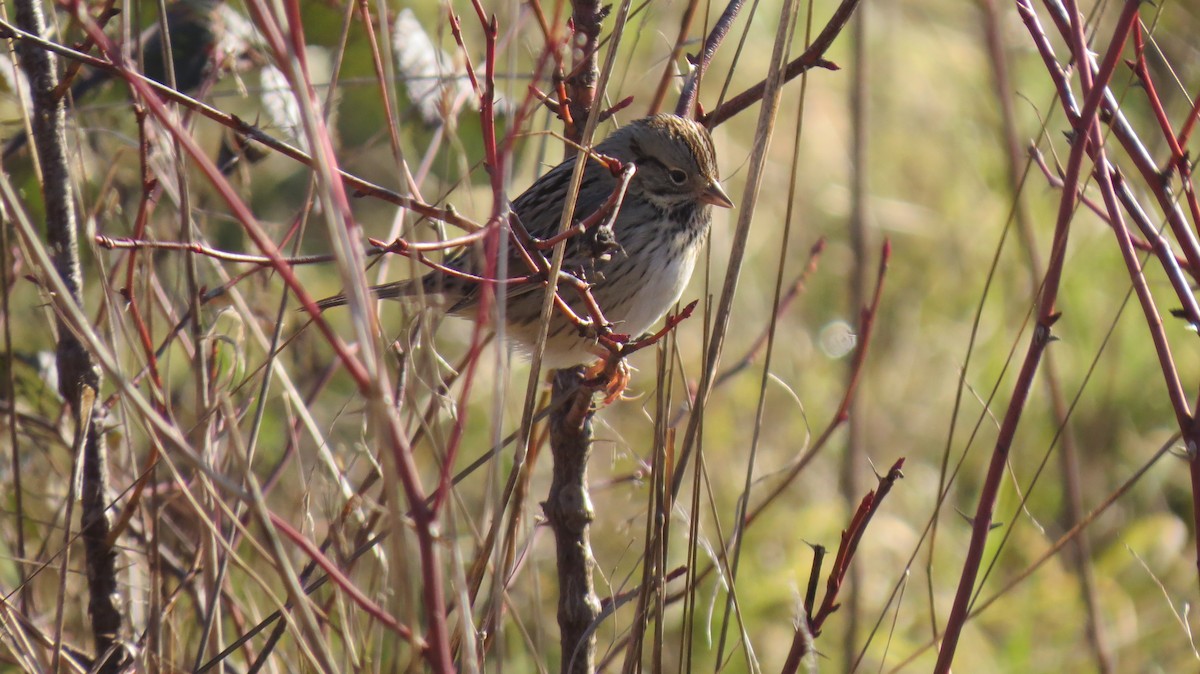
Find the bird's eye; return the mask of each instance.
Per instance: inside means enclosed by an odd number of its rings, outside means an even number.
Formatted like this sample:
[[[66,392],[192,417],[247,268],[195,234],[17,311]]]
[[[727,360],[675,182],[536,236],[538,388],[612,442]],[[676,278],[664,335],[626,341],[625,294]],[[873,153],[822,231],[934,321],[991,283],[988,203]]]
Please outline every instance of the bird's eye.
[[[668,175],[672,182],[677,185],[682,185],[686,182],[688,177],[686,172],[680,169],[673,169],[669,171]]]

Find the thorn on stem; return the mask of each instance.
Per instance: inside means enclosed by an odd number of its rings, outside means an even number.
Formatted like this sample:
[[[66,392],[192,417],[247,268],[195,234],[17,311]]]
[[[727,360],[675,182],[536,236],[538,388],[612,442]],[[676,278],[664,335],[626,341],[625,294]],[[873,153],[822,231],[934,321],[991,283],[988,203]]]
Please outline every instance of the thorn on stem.
[[[631,105],[634,100],[634,96],[628,96],[606,110],[602,111],[599,116],[599,121],[602,122],[612,117],[613,115]]]
[[[1048,324],[1042,324],[1040,323],[1036,325],[1034,332],[1034,341],[1040,343],[1050,343],[1052,335],[1050,327]]]

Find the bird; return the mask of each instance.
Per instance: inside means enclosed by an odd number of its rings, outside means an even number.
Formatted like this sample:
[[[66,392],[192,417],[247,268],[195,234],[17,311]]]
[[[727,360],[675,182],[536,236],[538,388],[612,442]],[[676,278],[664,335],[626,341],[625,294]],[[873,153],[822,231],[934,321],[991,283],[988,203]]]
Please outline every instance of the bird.
[[[614,332],[635,337],[649,331],[676,303],[684,293],[712,220],[712,207],[731,208],[735,206],[721,185],[713,142],[708,130],[697,121],[664,112],[628,123],[594,146],[594,153],[636,167],[611,228],[616,247],[598,255],[594,230],[567,239],[563,269],[585,282]],[[557,234],[578,154],[553,167],[513,201],[511,211],[532,237],[542,241]],[[443,295],[449,314],[470,318],[477,309],[481,293],[479,281],[436,269],[421,277],[372,287],[378,299],[398,299],[418,294]],[[593,364],[608,355],[591,335],[556,307],[550,319],[542,362],[546,368],[557,369]],[[504,323],[506,338],[528,354],[539,337],[544,283],[529,282],[496,285],[505,302]],[[611,167],[589,155],[572,217],[576,224],[601,208],[621,183]],[[480,247],[461,250],[443,266],[476,277],[485,275]],[[581,293],[560,284],[557,292],[578,316],[588,317]],[[529,266],[517,252],[510,252],[507,267],[510,278],[529,274]],[[343,294],[318,301],[321,310],[347,303]]]

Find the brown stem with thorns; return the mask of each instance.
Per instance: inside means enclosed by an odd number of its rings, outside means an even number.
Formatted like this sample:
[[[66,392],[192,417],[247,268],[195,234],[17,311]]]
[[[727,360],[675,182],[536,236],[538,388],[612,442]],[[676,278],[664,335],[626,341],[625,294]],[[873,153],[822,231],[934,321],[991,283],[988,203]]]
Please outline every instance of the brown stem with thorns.
[[[859,4],[859,0],[842,0],[823,30],[802,55],[788,63],[783,74],[783,82],[790,81],[808,70],[815,68],[838,70],[838,65],[825,59],[824,55],[845,26]],[[762,100],[767,90],[767,80],[763,80],[727,101],[704,116],[699,120],[709,128],[714,128],[754,104]]]
[[[1110,214],[1119,219],[1100,131],[1100,108],[1119,56],[1137,20],[1137,1],[1125,2],[1099,72],[1093,73],[1089,63],[1078,69],[1085,100],[1081,111],[1070,110],[1074,132],[1054,236],[1038,306],[1037,322],[996,441],[972,522],[972,534],[954,602],[946,623],[942,645],[934,671],[938,674],[948,674],[971,605],[996,502],[1013,441],[1046,349],[1054,339],[1052,328],[1060,317],[1056,307],[1065,260],[1070,224],[1077,205],[1076,190],[1080,181],[1085,150],[1091,150],[1099,168],[1097,172]],[[1028,0],[1020,0],[1021,15],[1034,38],[1049,72],[1061,74],[1062,70],[1047,42]],[[1086,54],[1082,17],[1071,2],[1069,13],[1071,50],[1077,55]],[[1062,104],[1069,109],[1075,101],[1059,79],[1059,90],[1064,92]],[[1118,222],[1118,237],[1125,231],[1123,222]],[[1122,247],[1132,256],[1132,246]]]
[[[806,615],[802,618],[805,623],[797,629],[786,661],[781,671],[785,674],[794,674],[807,653],[812,651],[812,640],[819,636],[826,619],[839,609],[838,596],[853,559],[867,527],[897,480],[903,478],[902,470],[905,459],[900,457],[884,476],[879,476],[877,489],[869,492],[863,497],[848,527],[842,532],[840,544],[826,582],[826,593],[819,607],[814,609],[811,603],[805,606]],[[814,576],[810,581],[810,595],[815,596]]]

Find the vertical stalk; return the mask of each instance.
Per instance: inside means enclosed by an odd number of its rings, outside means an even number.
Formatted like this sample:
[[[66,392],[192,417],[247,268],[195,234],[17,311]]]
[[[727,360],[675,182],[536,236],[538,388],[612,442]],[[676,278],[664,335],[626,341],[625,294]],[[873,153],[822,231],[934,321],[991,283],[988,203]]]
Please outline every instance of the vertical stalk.
[[[867,144],[869,80],[867,68],[866,6],[862,6],[852,20],[852,55],[850,103],[852,132],[851,143],[851,212],[849,220],[849,239],[853,253],[850,287],[851,316],[867,303],[871,271],[868,249],[867,211],[869,195],[867,181],[868,163]],[[859,469],[865,457],[865,426],[856,387],[851,399],[848,426],[847,448],[842,465],[842,492],[847,509],[852,512],[862,491]],[[856,653],[860,598],[860,566],[849,567],[848,591],[844,596],[846,628],[842,643],[844,662],[853,663]],[[852,358],[846,371],[847,382],[857,375]]]
[[[593,436],[593,389],[581,385],[586,376],[581,366],[552,373],[550,441],[553,464],[552,485],[543,509],[555,536],[559,585],[558,616],[563,673],[589,674],[594,670],[595,640],[590,627],[599,614],[599,601],[593,586],[592,568],[594,563],[590,545],[590,526],[593,516],[588,490],[586,469]],[[597,58],[603,10],[597,0],[572,0],[572,26],[574,30],[571,40],[573,69],[565,81],[569,97],[565,137],[573,143],[588,142],[595,127],[595,103],[601,77]],[[561,266],[562,246],[555,254],[553,279]],[[569,145],[566,150],[568,157],[578,151]],[[573,209],[574,199],[569,199],[566,206]],[[616,33],[613,48],[620,36]]]
[[[590,628],[600,613],[600,603],[593,586],[593,559],[590,544],[590,525],[594,517],[587,484],[587,464],[590,453],[593,430],[592,390],[583,385],[584,374],[581,368],[555,371],[553,377],[552,400],[568,400],[567,404],[553,408],[550,418],[550,444],[553,461],[552,483],[543,510],[555,535],[559,593],[558,617],[563,673],[588,674],[594,671],[595,643]]]
[[[81,481],[81,536],[85,551],[85,575],[88,586],[88,614],[92,620],[93,643],[98,660],[94,669],[102,674],[119,671],[127,663],[128,655],[117,639],[124,619],[117,602],[116,555],[109,541],[107,453],[103,435],[98,432],[92,404],[100,387],[100,372],[82,343],[59,317],[57,324],[56,362],[59,376],[59,391],[71,407],[78,435],[83,437]],[[71,297],[59,300],[82,305],[82,279],[77,237],[77,221],[68,168],[64,130],[66,105],[56,91],[58,84],[56,60],[51,52],[22,40],[17,47],[18,58],[30,81],[33,112],[31,128],[37,159],[43,171],[42,189],[46,215],[46,233],[54,268]],[[31,34],[42,35],[46,29],[40,1],[15,0],[16,25]]]
[[[1023,164],[1028,165],[1020,144],[1013,100],[1013,89],[1009,75],[1006,50],[999,13],[994,0],[980,0],[984,29],[1004,137],[1005,158],[1008,164],[1008,182],[1013,201],[1012,216],[1027,257],[1031,288],[1035,292],[1040,282],[1038,272],[1043,266],[1030,216],[1022,196],[1024,180]],[[1052,350],[1045,354],[1043,367],[1053,415],[1057,426],[1062,429],[1060,461],[1064,491],[1063,508],[1060,517],[1063,530],[1070,530],[1083,518],[1084,512],[1079,469],[1078,450],[1073,430],[1069,424],[1069,408],[1062,389],[1062,381]],[[1086,612],[1085,630],[1098,673],[1109,674],[1113,671],[1113,656],[1101,624],[1097,593],[1090,563],[1092,549],[1085,529],[1072,539],[1066,561],[1074,570],[1073,577],[1078,578]]]
[[[1036,374],[1047,346],[1053,341],[1052,328],[1060,317],[1056,305],[1064,267],[1069,229],[1076,205],[1085,150],[1090,146],[1095,155],[1099,183],[1103,191],[1111,192],[1111,183],[1103,168],[1107,163],[1100,131],[1100,106],[1124,46],[1136,21],[1138,3],[1131,0],[1124,4],[1102,64],[1095,74],[1087,66],[1078,70],[1085,102],[1078,115],[1073,116],[1075,137],[1068,160],[1053,241],[1039,298],[1036,326],[1000,428],[972,522],[972,534],[955,598],[946,625],[934,672],[944,674],[949,672],[970,607],[1006,463]],[[1069,13],[1071,33],[1069,41],[1072,52],[1078,56],[1087,53],[1082,17],[1073,4]],[[1019,0],[1023,19],[1031,24],[1036,18],[1027,0]],[[1053,55],[1046,50],[1042,57],[1049,62]],[[1194,482],[1200,485],[1200,474],[1194,473]],[[1124,230],[1122,225],[1115,228],[1119,237]],[[1182,426],[1183,411],[1177,407]],[[1047,66],[1058,69],[1057,62]]]

